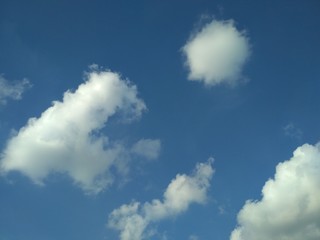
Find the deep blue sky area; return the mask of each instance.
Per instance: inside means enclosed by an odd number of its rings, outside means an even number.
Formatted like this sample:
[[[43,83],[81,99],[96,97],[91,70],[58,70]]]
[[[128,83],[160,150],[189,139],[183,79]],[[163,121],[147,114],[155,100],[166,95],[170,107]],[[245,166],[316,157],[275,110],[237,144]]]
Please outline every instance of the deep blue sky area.
[[[106,240],[119,239],[119,233],[107,227],[108,215],[115,209],[134,200],[144,202],[162,198],[163,193],[176,174],[190,174],[197,162],[204,162],[213,156],[215,173],[212,178],[207,201],[204,205],[192,204],[186,212],[153,224],[158,233],[149,239],[227,240],[237,223],[237,214],[247,199],[261,199],[261,190],[265,182],[274,175],[277,163],[291,159],[293,151],[304,143],[315,144],[320,140],[320,43],[320,0],[268,1],[245,0],[241,1],[188,0],[120,1],[107,0],[45,1],[0,0],[0,74],[12,84],[25,78],[32,84],[19,101],[9,99],[6,104],[0,105],[0,147],[3,152],[13,131],[25,126],[29,118],[38,117],[56,100],[61,101],[65,90],[75,91],[84,80],[91,64],[97,64],[105,69],[120,73],[123,79],[128,79],[137,86],[139,98],[143,99],[148,109],[138,121],[123,124],[112,118],[100,132],[113,140],[121,139],[124,143],[129,144],[143,138],[161,140],[161,149],[158,159],[153,161],[133,160],[126,183],[117,182],[98,195],[87,195],[65,174],[53,173],[46,178],[44,187],[36,185],[25,175],[15,171],[0,179],[0,240]],[[246,81],[233,86],[226,84],[208,86],[196,81],[188,81],[188,70],[182,48],[192,35],[213,19],[219,21],[233,19],[238,30],[245,31],[250,43],[250,57],[241,71]]]

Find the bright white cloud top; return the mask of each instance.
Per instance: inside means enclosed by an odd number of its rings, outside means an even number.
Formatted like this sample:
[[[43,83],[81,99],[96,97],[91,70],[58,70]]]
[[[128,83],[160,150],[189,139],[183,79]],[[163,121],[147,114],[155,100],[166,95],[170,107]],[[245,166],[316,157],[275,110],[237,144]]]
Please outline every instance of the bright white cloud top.
[[[262,190],[263,198],[259,201],[247,201],[238,215],[238,219],[239,227],[232,231],[231,240],[268,240],[272,239],[277,240],[315,240],[320,239],[320,147],[320,143],[314,146],[306,144],[300,147],[295,150],[292,158],[288,161],[278,164],[274,178],[267,181]]]
[[[210,186],[210,181],[214,172],[212,165],[213,160],[209,159],[207,163],[201,163],[197,164],[195,170],[191,175],[179,174],[170,183],[164,193],[163,200],[155,199],[149,202],[142,204],[139,202],[133,202],[127,205],[123,205],[119,208],[114,210],[109,216],[108,226],[116,230],[120,231],[120,240],[134,240],[149,239],[153,232],[148,230],[148,226],[152,223],[174,216],[186,211],[192,203],[204,204],[207,199],[207,193]]]
[[[52,106],[42,113],[39,118],[31,118],[28,122],[17,134],[9,140],[6,147],[1,156],[1,170],[2,174],[12,171],[18,171],[29,177],[34,183],[43,184],[44,179],[51,173],[59,173],[68,174],[74,182],[87,192],[97,193],[111,184],[114,180],[110,168],[113,167],[123,174],[127,172],[127,163],[130,153],[123,144],[111,142],[106,136],[99,133],[110,117],[119,112],[130,119],[139,118],[146,108],[145,104],[137,95],[137,87],[122,79],[118,74],[108,71],[100,71],[96,69],[87,74],[87,80],[74,92],[68,91],[64,93],[63,101],[55,101]],[[156,158],[160,147],[153,147],[149,144],[139,143],[139,155],[145,154],[149,157]],[[148,143],[153,140],[143,140]]]
[[[0,76],[0,105],[4,105],[6,104],[8,99],[16,100],[20,100],[22,97],[23,92],[31,87],[29,80],[25,79],[11,83],[1,75]]]
[[[221,21],[213,20],[212,22],[206,25],[198,32],[192,36],[182,49],[184,54],[186,57],[186,64],[189,69],[188,79],[191,80],[204,82],[205,85],[212,86],[223,83],[227,83],[233,85],[242,78],[242,69],[250,54],[249,40],[244,31],[237,30],[233,20]]]

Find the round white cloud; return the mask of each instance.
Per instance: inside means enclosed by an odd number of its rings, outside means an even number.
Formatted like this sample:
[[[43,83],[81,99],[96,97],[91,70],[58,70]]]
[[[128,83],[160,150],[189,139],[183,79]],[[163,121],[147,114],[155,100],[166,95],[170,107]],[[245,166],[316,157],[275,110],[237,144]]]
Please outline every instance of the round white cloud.
[[[186,64],[189,69],[189,80],[202,81],[207,85],[212,86],[225,82],[230,84],[234,84],[241,79],[242,69],[250,54],[249,40],[244,31],[238,31],[234,25],[233,20],[225,21],[217,21],[215,20],[206,25],[198,32],[192,36],[182,49],[186,57]]]

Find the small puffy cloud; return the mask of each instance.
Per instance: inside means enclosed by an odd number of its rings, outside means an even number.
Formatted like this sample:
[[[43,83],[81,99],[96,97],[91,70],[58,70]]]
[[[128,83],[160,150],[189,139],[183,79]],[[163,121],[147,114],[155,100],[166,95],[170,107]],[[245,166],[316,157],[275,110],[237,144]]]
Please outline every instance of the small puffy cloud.
[[[150,160],[154,160],[154,159],[158,158],[161,148],[161,144],[160,140],[156,139],[142,139],[133,145],[132,149],[132,153],[139,155],[146,158]]]
[[[189,70],[188,80],[201,81],[208,86],[212,86],[223,83],[227,83],[233,85],[243,78],[242,75],[242,69],[250,54],[250,49],[249,40],[245,32],[237,30],[233,20],[221,21],[213,20],[213,21],[204,26],[201,30],[192,35],[191,37],[182,49],[183,52],[186,58],[186,65]]]
[[[274,178],[267,181],[262,190],[262,199],[259,201],[248,200],[238,215],[238,227],[231,233],[231,240],[302,240],[320,240],[320,142],[316,146],[305,144],[298,148],[294,152],[293,157],[289,160],[278,164]]]
[[[29,80],[25,79],[11,83],[1,75],[0,76],[0,105],[4,105],[6,104],[8,99],[16,100],[20,100],[22,97],[23,92],[30,88],[31,86]]]
[[[114,210],[109,216],[108,226],[116,230],[120,231],[120,240],[138,240],[150,238],[153,232],[147,229],[150,224],[171,217],[176,216],[181,213],[186,211],[192,203],[204,204],[206,202],[208,189],[210,185],[210,181],[214,171],[212,167],[212,158],[206,163],[197,164],[195,170],[191,175],[179,174],[170,183],[164,193],[163,200],[155,199],[149,202],[142,204],[138,202],[133,202],[127,205],[123,205],[117,209]]]
[[[140,117],[146,107],[144,102],[138,98],[136,86],[120,78],[118,74],[108,71],[100,71],[96,68],[91,68],[92,72],[86,74],[87,79],[73,92],[68,91],[64,93],[63,100],[53,102],[52,106],[43,112],[39,118],[31,118],[26,125],[19,130],[8,142],[1,156],[0,168],[3,175],[12,171],[19,171],[31,179],[34,183],[43,184],[44,179],[51,173],[59,173],[66,174],[87,193],[97,193],[110,185],[113,181],[112,169],[116,169],[118,173],[123,174],[128,171],[128,162],[131,152],[118,141],[112,141],[99,132],[105,125],[110,117],[118,113],[131,119]]]

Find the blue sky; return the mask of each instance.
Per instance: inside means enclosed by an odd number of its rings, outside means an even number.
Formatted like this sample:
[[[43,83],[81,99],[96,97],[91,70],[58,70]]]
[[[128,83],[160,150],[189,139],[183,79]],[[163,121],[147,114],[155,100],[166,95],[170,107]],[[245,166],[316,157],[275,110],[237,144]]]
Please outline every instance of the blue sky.
[[[141,239],[232,240],[298,239],[319,240],[320,224],[320,132],[319,128],[320,116],[320,3],[316,1],[209,1],[205,0],[169,1],[37,1],[1,0],[0,5],[0,212],[0,240],[35,240],[106,239],[137,240]]]

